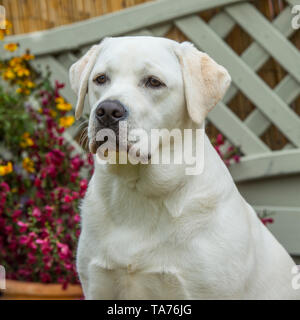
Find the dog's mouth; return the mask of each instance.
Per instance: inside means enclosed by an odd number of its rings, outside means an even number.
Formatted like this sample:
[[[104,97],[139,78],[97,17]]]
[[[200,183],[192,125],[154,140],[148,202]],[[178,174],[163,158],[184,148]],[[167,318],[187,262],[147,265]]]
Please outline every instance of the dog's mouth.
[[[95,138],[90,140],[89,145],[89,149],[92,154],[96,154],[99,149],[102,145],[108,141],[108,137],[105,137],[104,140],[100,141],[97,141]],[[118,152],[122,151],[129,152],[130,148],[132,145],[132,144],[128,142],[126,147],[120,146],[120,144],[118,140],[117,140],[114,147],[113,145],[110,150]]]
[[[96,154],[96,153],[98,149],[104,142],[94,140],[90,140],[89,145],[89,149],[92,154]]]
[[[123,164],[123,161],[128,161],[133,164],[142,163],[149,163],[152,157],[149,140],[149,135],[145,134],[145,130],[141,128],[133,128],[127,123],[121,122],[116,125],[108,127],[103,127],[96,122],[89,128],[88,145],[89,151],[93,154],[98,156],[100,160],[110,161],[110,159],[118,159],[117,162],[120,160]]]
[[[124,152],[128,153],[130,149],[133,145],[133,143],[127,140],[126,142],[120,142],[118,136],[116,136],[116,139],[112,141],[109,141],[109,137],[107,136],[103,137],[103,140],[98,140],[95,135],[89,142],[89,149],[92,154],[96,154],[99,150],[99,148],[105,144],[106,144],[105,148],[102,149],[105,150],[107,146],[108,147],[110,151],[120,152]]]
[[[107,136],[99,142],[95,137],[89,141],[89,149],[91,153],[97,155],[101,159],[105,160],[110,155],[114,157],[114,154],[122,154],[120,153],[126,154],[126,159],[138,159],[137,163],[148,163],[151,159],[151,153],[148,151],[144,152],[138,145],[138,141],[131,141],[126,138],[126,142],[120,143],[118,136],[114,143],[108,142],[109,138]]]

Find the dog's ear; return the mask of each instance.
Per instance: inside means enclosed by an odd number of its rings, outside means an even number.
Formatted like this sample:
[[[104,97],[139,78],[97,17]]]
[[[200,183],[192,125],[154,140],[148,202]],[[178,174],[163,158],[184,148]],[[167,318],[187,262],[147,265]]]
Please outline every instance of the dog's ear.
[[[75,116],[77,120],[81,117],[83,111],[85,95],[86,95],[88,87],[88,81],[89,77],[97,58],[100,51],[100,43],[99,45],[95,45],[90,48],[88,52],[75,63],[71,66],[69,72],[69,76],[71,87],[77,96],[77,102],[75,110]]]
[[[198,50],[189,42],[183,42],[177,47],[175,51],[179,59],[181,65],[185,90],[185,95],[188,113],[191,119],[198,124],[202,124],[208,112],[222,99],[230,84],[231,78],[229,74],[225,68],[218,64],[206,54]]]

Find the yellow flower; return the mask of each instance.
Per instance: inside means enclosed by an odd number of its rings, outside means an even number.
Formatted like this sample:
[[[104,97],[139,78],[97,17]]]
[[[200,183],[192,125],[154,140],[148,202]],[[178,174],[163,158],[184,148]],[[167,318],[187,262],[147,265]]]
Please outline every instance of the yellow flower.
[[[1,165],[0,168],[0,176],[4,176],[12,172],[13,172],[13,167],[11,162],[9,162],[5,165]]]
[[[16,66],[14,70],[16,73],[18,77],[28,76],[30,75],[30,71],[26,68],[22,66]]]
[[[59,97],[55,99],[56,104],[56,108],[59,110],[64,111],[70,111],[72,109],[72,105],[71,104],[66,102],[63,97]]]
[[[2,77],[6,80],[11,80],[15,79],[16,75],[13,71],[12,69],[8,68],[9,69],[5,69],[7,70],[3,72]]]
[[[25,170],[30,173],[31,173],[35,172],[34,163],[30,158],[27,157],[23,159],[22,165]]]
[[[69,103],[64,103],[62,104],[57,104],[56,106],[58,110],[65,111],[70,111],[72,109],[72,105]]]
[[[50,110],[50,114],[52,118],[55,118],[57,116],[57,112],[54,110]]]
[[[73,124],[75,120],[73,116],[66,116],[59,119],[59,124],[60,126],[65,128],[69,127]]]
[[[35,83],[30,80],[26,80],[24,83],[24,86],[28,88],[33,88],[37,85]]]
[[[56,104],[66,103],[65,102],[65,101],[63,97],[60,96],[55,99]]]
[[[26,132],[22,135],[20,145],[23,148],[30,147],[34,145],[34,142],[32,138],[31,138],[29,133],[27,132]]]
[[[30,54],[31,53],[27,52],[26,53],[22,55],[22,58],[27,61],[32,60],[36,57],[35,56]]]
[[[15,58],[10,59],[9,64],[11,67],[15,67],[21,64],[22,62],[22,58],[18,57],[13,57]]]
[[[7,34],[10,34],[10,30],[12,27],[12,23],[10,21],[6,20],[5,23],[5,30]]]
[[[7,43],[9,44],[5,44],[4,47],[5,50],[12,52],[16,51],[18,49],[19,45],[18,43]]]
[[[4,29],[0,29],[0,40],[2,40],[6,37],[4,36],[7,35],[11,34],[11,32],[12,24],[7,20],[6,19]]]
[[[16,89],[16,92],[20,94],[29,95],[30,94],[30,90],[25,88],[20,87]]]

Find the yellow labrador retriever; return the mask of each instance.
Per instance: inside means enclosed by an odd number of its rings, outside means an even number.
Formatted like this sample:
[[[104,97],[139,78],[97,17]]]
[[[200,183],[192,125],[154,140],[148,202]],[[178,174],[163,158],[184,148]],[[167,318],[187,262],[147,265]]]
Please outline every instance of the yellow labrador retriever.
[[[86,299],[296,299],[300,297],[300,291],[292,288],[292,269],[295,265],[289,255],[261,222],[252,208],[239,193],[227,168],[205,135],[203,142],[203,152],[204,162],[201,174],[186,175],[186,164],[102,163],[95,154],[95,170],[81,207],[82,227],[77,256],[77,266]],[[90,152],[96,153],[101,144],[97,139],[98,130],[107,128],[119,135],[118,123],[126,120],[128,132],[141,129],[148,133],[152,129],[193,129],[202,128],[206,115],[225,94],[231,79],[226,69],[219,65],[206,54],[197,50],[192,44],[185,42],[181,44],[168,39],[151,37],[121,37],[117,38],[107,38],[98,45],[94,45],[70,70],[70,82],[78,97],[76,117],[81,117],[86,93],[91,107],[88,131]],[[142,143],[128,139],[128,144],[134,149],[138,143],[138,154],[150,160],[154,152],[145,154]],[[163,148],[161,143],[156,151]]]

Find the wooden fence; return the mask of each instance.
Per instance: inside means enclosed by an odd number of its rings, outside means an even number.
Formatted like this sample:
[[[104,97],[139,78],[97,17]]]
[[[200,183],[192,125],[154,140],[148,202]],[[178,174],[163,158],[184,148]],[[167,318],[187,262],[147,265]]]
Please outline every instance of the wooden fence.
[[[6,8],[7,14],[7,18],[13,23],[13,34],[19,34],[42,30],[47,29],[95,17],[113,12],[152,0],[0,0],[0,4]]]
[[[103,37],[129,34],[134,35],[144,35],[165,36],[179,40],[190,40],[201,50],[206,52],[218,62],[226,67],[231,75],[233,82],[224,99],[208,116],[208,131],[220,131],[235,145],[240,147],[243,153],[241,163],[232,166],[231,172],[242,194],[260,212],[266,211],[274,214],[275,222],[270,228],[289,251],[294,254],[300,254],[300,119],[299,115],[300,73],[299,32],[291,27],[291,6],[298,4],[296,0],[287,0],[273,19],[268,19],[257,10],[257,2],[238,0],[162,0],[143,4],[111,14],[36,33],[7,37],[6,42],[19,42],[22,51],[29,47],[36,58],[34,65],[46,69],[47,64],[51,68],[53,81],[57,79],[68,83],[68,68],[94,43],[98,43]],[[230,39],[237,30],[243,33],[247,43],[237,47]],[[271,65],[277,68],[279,76],[271,78],[262,74]],[[68,84],[63,93],[70,102],[75,103],[75,97]],[[269,132],[276,132],[279,143],[274,143]],[[242,114],[238,113],[236,107],[239,103],[245,105]]]

